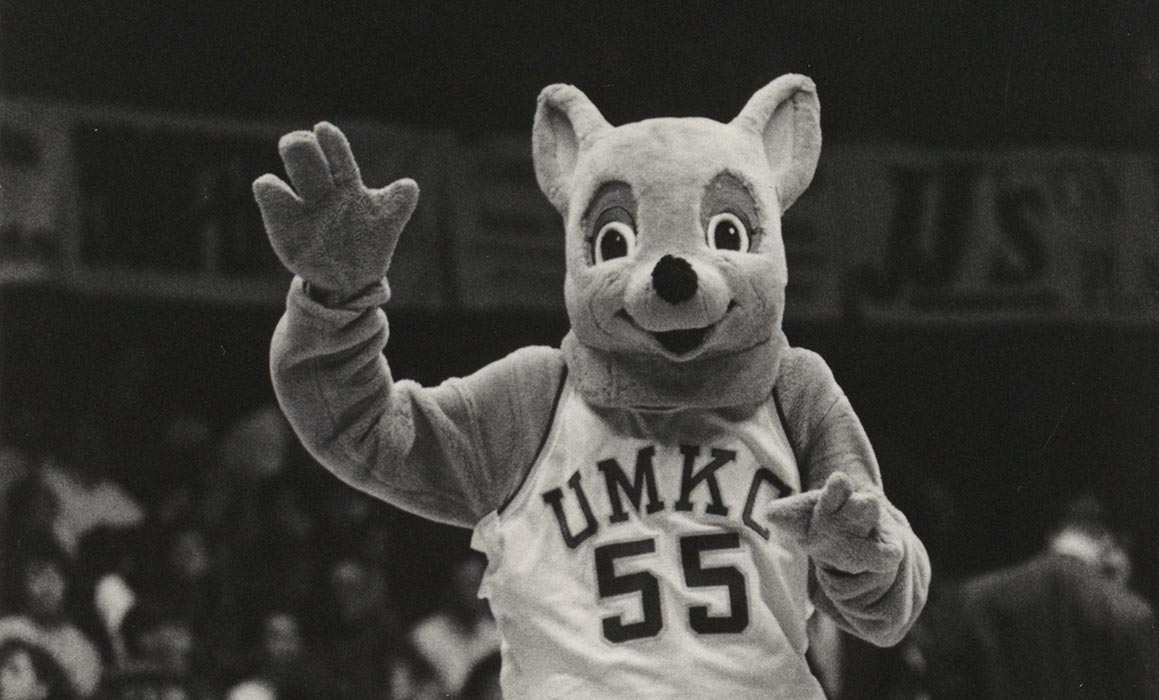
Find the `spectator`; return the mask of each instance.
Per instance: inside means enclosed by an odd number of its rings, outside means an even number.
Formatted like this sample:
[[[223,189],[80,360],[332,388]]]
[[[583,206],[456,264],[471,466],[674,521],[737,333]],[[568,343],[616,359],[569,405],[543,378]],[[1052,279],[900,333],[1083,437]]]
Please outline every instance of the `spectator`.
[[[85,697],[91,696],[97,688],[103,671],[101,658],[95,645],[75,624],[68,605],[70,578],[69,560],[46,533],[36,538],[29,538],[18,551],[21,558],[20,573],[20,585],[16,613],[0,618],[0,641],[19,639],[44,647],[60,662],[78,695]]]
[[[327,697],[340,697],[344,700],[379,700],[389,698],[394,669],[406,643],[389,605],[382,574],[358,558],[344,557],[334,562],[329,571],[328,589],[332,610],[323,626],[325,634],[318,650],[327,671]]]
[[[41,534],[52,533],[59,509],[55,494],[40,480],[38,472],[33,471],[18,481],[13,483],[5,495],[6,506],[3,533],[3,576],[1,605],[5,611],[17,607],[15,599],[19,597],[21,571],[18,565],[20,556],[18,550],[21,542],[31,539],[41,539]]]
[[[471,670],[467,677],[460,696],[460,700],[502,700],[502,695],[500,682],[501,670],[501,658],[499,652],[494,652],[480,659]]]
[[[164,602],[193,627],[200,627],[207,624],[218,603],[213,559],[206,534],[195,524],[187,522],[174,525],[161,535],[157,559],[159,565],[153,574],[149,592],[152,597]]]
[[[1154,614],[1146,602],[1126,588],[1122,578],[1124,553],[1106,522],[1099,502],[1083,497],[1070,505],[1060,527],[1053,533],[1045,550],[1023,563],[965,581],[954,600],[954,614],[939,632],[931,661],[935,697],[1000,700],[1032,698],[1112,700],[1159,699],[1159,649]]]
[[[392,699],[397,700],[443,700],[452,696],[443,685],[435,669],[414,650],[413,646],[408,646],[403,649],[393,665],[392,686]]]
[[[418,623],[412,632],[411,639],[416,649],[435,669],[447,689],[454,694],[460,692],[473,666],[483,658],[499,649],[499,636],[486,601],[478,597],[478,591],[486,567],[484,557],[473,554],[456,562],[452,568],[451,577],[445,592],[442,608]]]
[[[34,451],[31,446],[14,441],[4,440],[0,442],[0,571],[8,571],[6,564],[9,551],[8,544],[11,540],[9,528],[15,523],[9,516],[9,509],[13,504],[10,496],[15,493],[16,487],[27,479],[35,464]],[[33,414],[29,411],[16,411],[16,424],[24,423],[27,429],[33,421],[29,420]],[[0,576],[0,605],[4,600],[6,586],[9,582],[6,576]],[[20,427],[14,431],[19,435]]]
[[[238,588],[239,603],[242,609],[301,609],[308,602],[316,587],[320,559],[317,523],[300,493],[286,480],[276,479],[264,484],[259,491],[255,506],[258,515],[257,530],[241,548],[240,555],[233,564],[233,582]]]
[[[134,605],[125,616],[121,628],[128,659],[123,668],[134,670],[146,670],[186,678],[192,673],[194,662],[194,641],[192,633],[183,617],[172,608],[155,600],[146,598]]]
[[[64,462],[51,461],[44,466],[41,478],[55,496],[59,507],[54,524],[54,531],[59,541],[69,555],[73,556],[82,537],[91,530],[99,526],[131,528],[141,524],[146,513],[133,497],[109,477],[112,455],[104,432],[97,417],[93,415],[85,415],[77,422],[72,441],[72,455]]]
[[[188,621],[174,608],[161,601],[144,597],[126,615],[122,625],[122,632],[128,660],[120,670],[116,680],[123,693],[142,693],[164,699],[170,696],[179,696],[202,700],[218,697],[218,677],[207,666],[206,658],[200,654]]]
[[[0,700],[71,700],[75,697],[72,686],[62,667],[48,651],[27,641],[19,639],[10,639],[0,644]]]
[[[124,661],[125,655],[120,636],[120,626],[124,616],[137,600],[136,568],[140,535],[137,531],[100,526],[86,534],[79,547],[74,588],[76,599],[84,602],[77,622],[98,646],[107,665],[118,666]]]
[[[277,700],[329,700],[324,691],[321,678],[321,671],[313,654],[308,649],[298,617],[292,613],[274,609],[261,618],[255,646],[255,657],[250,670],[245,679],[230,692],[231,697],[235,692],[247,694],[241,687],[245,684],[257,684],[273,693]]]

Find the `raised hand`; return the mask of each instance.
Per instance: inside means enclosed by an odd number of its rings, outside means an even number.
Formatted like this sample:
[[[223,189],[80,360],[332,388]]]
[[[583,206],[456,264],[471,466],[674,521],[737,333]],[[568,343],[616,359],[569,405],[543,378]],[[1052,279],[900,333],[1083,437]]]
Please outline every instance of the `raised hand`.
[[[400,233],[416,207],[419,190],[413,179],[400,179],[381,189],[369,189],[363,185],[359,170],[346,138],[335,125],[322,121],[311,131],[297,131],[284,135],[279,142],[279,151],[293,189],[277,176],[267,173],[253,182],[254,195],[262,214],[264,224],[274,250],[285,266],[318,290],[342,296],[354,294],[384,278]]]
[[[771,523],[802,542],[809,554],[824,567],[844,573],[855,574],[866,572],[886,573],[896,569],[903,556],[902,542],[895,531],[884,495],[877,491],[858,487],[849,476],[841,472],[834,472],[822,488],[776,500],[765,513]]]

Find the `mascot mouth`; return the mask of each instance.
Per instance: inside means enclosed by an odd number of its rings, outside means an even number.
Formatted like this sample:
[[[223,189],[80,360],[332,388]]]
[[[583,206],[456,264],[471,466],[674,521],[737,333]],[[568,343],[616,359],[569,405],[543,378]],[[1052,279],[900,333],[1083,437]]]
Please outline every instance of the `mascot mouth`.
[[[723,321],[724,317],[714,323],[701,327],[663,331],[649,331],[636,322],[626,310],[622,309],[616,313],[638,329],[653,337],[666,350],[676,356],[682,356],[690,353],[700,348],[715,328]],[[725,316],[737,306],[737,301],[729,301]]]
[[[676,355],[683,355],[700,347],[708,333],[716,326],[714,324],[700,328],[684,329],[661,332],[653,332],[649,333],[667,350]]]

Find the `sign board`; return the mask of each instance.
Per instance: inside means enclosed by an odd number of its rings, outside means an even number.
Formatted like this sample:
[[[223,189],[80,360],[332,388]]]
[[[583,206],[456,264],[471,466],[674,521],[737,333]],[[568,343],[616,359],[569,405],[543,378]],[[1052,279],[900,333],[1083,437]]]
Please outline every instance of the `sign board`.
[[[826,170],[837,187],[825,191],[825,207],[831,214],[845,305],[869,319],[905,321],[953,321],[976,322],[1039,320],[1093,322],[1159,322],[1159,170],[1154,158],[1073,150],[1035,150],[977,153],[952,153],[906,149],[841,147],[828,150]]]

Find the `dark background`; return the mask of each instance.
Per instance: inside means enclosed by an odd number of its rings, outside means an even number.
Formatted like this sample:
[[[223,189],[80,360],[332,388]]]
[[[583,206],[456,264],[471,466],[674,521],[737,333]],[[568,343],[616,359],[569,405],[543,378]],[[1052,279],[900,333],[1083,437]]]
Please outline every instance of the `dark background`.
[[[806,72],[819,84],[826,135],[840,138],[884,138],[936,144],[1075,142],[1131,147],[1156,143],[1159,98],[1157,34],[1159,15],[1148,0],[1110,2],[978,0],[974,2],[790,0],[772,3],[728,2],[304,2],[65,0],[4,0],[0,7],[4,27],[2,87],[6,93],[211,113],[339,118],[359,116],[474,132],[529,129],[536,93],[549,82],[574,82],[616,123],[660,115],[730,118],[756,89],[782,72]]]
[[[1071,144],[1147,152],[1159,141],[1159,15],[1149,2],[782,2],[754,8],[747,3],[292,3],[5,0],[0,6],[0,89],[7,95],[186,112],[315,120],[355,118],[451,129],[468,138],[498,131],[530,132],[535,96],[544,85],[560,81],[578,84],[614,124],[649,116],[693,114],[728,120],[755,89],[783,72],[805,72],[819,83],[826,139],[887,141],[957,148]],[[1153,327],[1055,323],[967,326],[870,326],[850,322],[789,326],[790,340],[823,353],[864,420],[883,461],[887,490],[912,516],[944,572],[979,571],[1033,552],[1066,497],[1088,489],[1108,500],[1114,519],[1134,537],[1139,588],[1159,602],[1156,544],[1159,539],[1159,332]],[[150,381],[165,405],[140,412],[142,434],[166,412],[186,408],[209,414],[219,426],[271,398],[265,356],[278,309],[241,309],[80,296],[45,290],[10,292],[4,313],[3,383],[8,401],[63,412],[102,398],[122,380],[116,365],[130,346],[151,362]],[[556,344],[568,326],[561,313],[394,313],[389,357],[396,375],[430,382],[471,370],[528,342]],[[444,537],[461,547],[465,534],[415,523],[407,536],[420,546]],[[947,486],[962,515],[948,524],[945,503],[929,498],[930,483]]]

